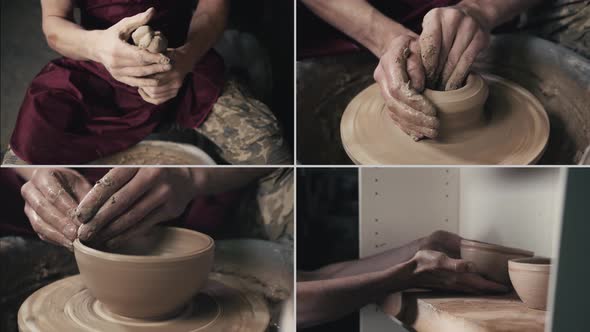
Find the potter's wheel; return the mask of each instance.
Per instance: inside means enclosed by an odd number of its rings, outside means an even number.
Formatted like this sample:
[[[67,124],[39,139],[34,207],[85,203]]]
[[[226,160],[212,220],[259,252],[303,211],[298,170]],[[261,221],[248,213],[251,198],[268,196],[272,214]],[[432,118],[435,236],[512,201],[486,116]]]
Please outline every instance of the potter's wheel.
[[[549,135],[549,119],[543,107],[533,95],[518,85],[499,76],[482,75],[489,85],[489,96],[485,106],[485,122],[480,126],[466,130],[450,138],[445,139],[414,141],[393,123],[389,116],[377,84],[373,84],[355,97],[346,108],[341,121],[341,136],[343,145],[350,158],[358,164],[531,164],[538,161],[545,149]]]
[[[94,298],[83,284],[79,275],[66,278],[53,283],[33,293],[22,305],[18,313],[19,331],[123,331],[127,332],[140,331],[159,331],[176,332],[199,331],[265,331],[269,321],[269,311],[263,299],[259,295],[248,293],[241,287],[239,279],[211,272],[207,286],[186,306],[173,318],[160,321],[137,320],[113,314]]]
[[[213,159],[202,150],[192,145],[180,143],[154,140],[155,141],[143,141],[125,150],[103,158],[94,161],[89,164],[104,165],[215,165]]]

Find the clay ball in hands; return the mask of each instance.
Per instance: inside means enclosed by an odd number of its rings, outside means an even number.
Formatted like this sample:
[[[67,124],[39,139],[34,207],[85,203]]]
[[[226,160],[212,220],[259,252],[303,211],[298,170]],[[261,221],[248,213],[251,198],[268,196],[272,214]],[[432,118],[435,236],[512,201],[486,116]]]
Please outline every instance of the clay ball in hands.
[[[153,31],[148,25],[144,25],[139,27],[133,32],[131,36],[133,41],[135,45],[142,49],[145,49],[152,53],[162,53],[166,51],[168,44],[166,37],[159,31]]]

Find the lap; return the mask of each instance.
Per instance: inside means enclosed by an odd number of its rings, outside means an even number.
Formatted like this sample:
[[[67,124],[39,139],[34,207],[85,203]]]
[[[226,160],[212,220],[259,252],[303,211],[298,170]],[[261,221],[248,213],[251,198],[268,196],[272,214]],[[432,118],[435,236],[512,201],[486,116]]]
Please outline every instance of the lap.
[[[291,163],[291,155],[282,134],[277,118],[265,104],[249,96],[234,82],[228,82],[225,87],[223,92],[215,104],[211,112],[201,126],[195,129],[214,143],[221,157],[231,164],[286,164]]]

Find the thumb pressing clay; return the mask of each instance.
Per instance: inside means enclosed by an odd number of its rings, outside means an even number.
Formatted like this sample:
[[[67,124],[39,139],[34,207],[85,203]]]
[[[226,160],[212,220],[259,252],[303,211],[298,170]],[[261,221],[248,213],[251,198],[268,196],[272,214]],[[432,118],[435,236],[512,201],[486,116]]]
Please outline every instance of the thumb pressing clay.
[[[150,27],[146,25],[141,26],[134,31],[131,36],[134,44],[135,45],[152,53],[160,53],[164,52],[167,48],[168,42],[165,36],[159,31],[155,31]]]

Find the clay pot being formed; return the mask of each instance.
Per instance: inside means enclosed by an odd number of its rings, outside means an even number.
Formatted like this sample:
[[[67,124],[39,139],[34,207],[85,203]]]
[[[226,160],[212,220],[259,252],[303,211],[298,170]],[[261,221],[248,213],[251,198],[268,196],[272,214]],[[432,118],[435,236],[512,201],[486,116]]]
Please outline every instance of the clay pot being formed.
[[[460,249],[462,259],[475,263],[478,272],[488,279],[506,285],[510,285],[510,278],[508,274],[508,261],[512,259],[519,258],[531,257],[535,254],[530,251],[491,244],[472,240],[462,239]]]
[[[438,139],[444,140],[456,136],[461,136],[462,132],[483,125],[484,121],[484,105],[488,97],[489,92],[487,84],[483,78],[478,73],[470,73],[464,86],[458,89],[449,91],[439,91],[426,89],[423,94],[434,104],[437,110],[437,116],[440,122],[439,133]]]
[[[177,313],[205,284],[213,264],[214,242],[209,236],[195,231],[172,227],[155,227],[145,235],[131,239],[121,247],[110,252],[101,251],[87,246],[76,239],[74,243],[74,253],[79,270],[84,283],[94,297],[100,301],[113,313],[131,318],[156,319],[168,317]]]
[[[518,295],[527,307],[534,309],[546,310],[551,261],[549,258],[539,257],[534,257],[530,258],[513,259],[509,261],[509,273],[511,281]]]

